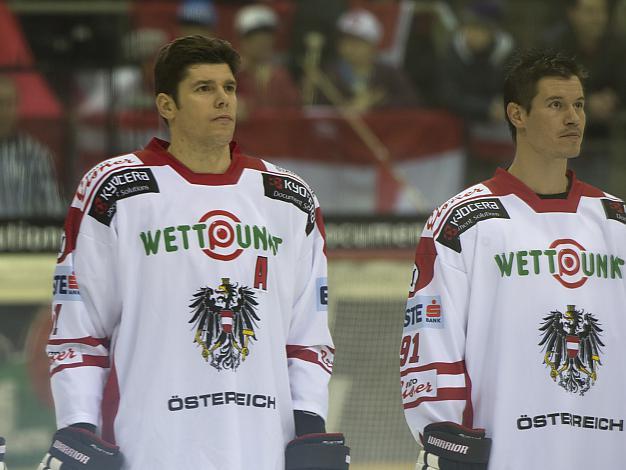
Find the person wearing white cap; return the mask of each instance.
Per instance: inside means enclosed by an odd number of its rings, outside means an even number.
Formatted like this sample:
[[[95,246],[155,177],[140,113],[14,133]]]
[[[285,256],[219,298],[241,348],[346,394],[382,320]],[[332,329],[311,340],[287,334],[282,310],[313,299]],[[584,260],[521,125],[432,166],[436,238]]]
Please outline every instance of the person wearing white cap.
[[[242,58],[242,68],[238,76],[238,92],[239,102],[238,119],[245,119],[256,110],[265,108],[288,107],[295,107],[300,105],[300,97],[299,92],[290,74],[277,57],[275,46],[276,32],[279,26],[277,14],[269,7],[264,5],[250,5],[240,9],[236,14],[234,27],[239,37],[239,41]]]
[[[345,104],[359,111],[366,111],[373,108],[400,106],[408,106],[417,104],[416,94],[402,71],[379,61],[378,56],[378,47],[383,35],[383,28],[376,16],[364,9],[355,9],[342,14],[337,23],[337,30],[340,35],[337,46],[337,60],[326,69],[327,74],[344,98]],[[318,104],[328,104],[327,97],[321,97]]]

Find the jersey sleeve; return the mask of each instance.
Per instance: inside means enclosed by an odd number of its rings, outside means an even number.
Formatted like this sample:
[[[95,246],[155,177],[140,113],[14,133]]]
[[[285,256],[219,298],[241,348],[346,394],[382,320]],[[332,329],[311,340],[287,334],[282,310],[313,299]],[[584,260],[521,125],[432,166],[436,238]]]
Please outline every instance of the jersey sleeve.
[[[328,404],[328,384],[333,367],[334,349],[328,326],[327,306],[328,302],[327,271],[327,262],[325,250],[325,234],[321,212],[315,199],[315,208],[308,217],[314,217],[314,227],[304,240],[302,252],[296,264],[296,290],[294,294],[293,312],[286,345],[290,386],[294,410],[310,411],[326,419]]]
[[[405,312],[400,354],[401,393],[406,420],[417,442],[425,426],[432,422],[450,421],[472,427],[471,382],[466,370],[464,357],[469,289],[468,279],[462,255],[439,243],[431,230],[425,228],[416,250],[415,261],[410,290]]]
[[[83,179],[67,215],[62,246],[55,271],[53,285],[54,294],[52,308],[53,324],[47,348],[50,363],[51,385],[55,406],[57,424],[59,428],[78,422],[86,422],[99,426],[101,418],[101,404],[104,385],[108,376],[110,364],[109,352],[112,337],[120,318],[121,309],[120,290],[117,272],[117,240],[115,212],[115,205],[108,204],[98,195],[97,186],[92,192],[80,190],[90,185],[90,180]]]

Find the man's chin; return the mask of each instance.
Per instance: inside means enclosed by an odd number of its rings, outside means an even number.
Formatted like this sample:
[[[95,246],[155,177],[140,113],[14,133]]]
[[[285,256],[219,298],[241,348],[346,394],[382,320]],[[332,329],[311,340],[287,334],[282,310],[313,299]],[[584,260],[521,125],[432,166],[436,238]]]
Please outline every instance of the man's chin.
[[[580,151],[574,154],[570,154],[568,156],[567,154],[565,158],[569,160],[571,159],[575,159],[579,157],[580,157]]]
[[[563,158],[568,159],[573,159],[578,158],[581,154],[581,146],[579,145],[572,148],[563,151]]]
[[[213,132],[209,135],[207,135],[207,140],[216,145],[229,145],[232,140],[233,140],[234,130],[228,131],[224,130],[224,132]]]

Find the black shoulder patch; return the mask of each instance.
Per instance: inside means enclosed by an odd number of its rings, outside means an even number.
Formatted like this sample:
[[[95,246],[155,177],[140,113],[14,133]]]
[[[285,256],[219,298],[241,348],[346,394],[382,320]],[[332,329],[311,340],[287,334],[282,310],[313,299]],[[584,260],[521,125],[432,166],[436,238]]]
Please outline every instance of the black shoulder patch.
[[[624,202],[608,199],[601,199],[602,204],[606,215],[607,219],[611,219],[616,220],[626,225],[626,211],[625,207]]]
[[[481,199],[464,203],[454,208],[442,226],[437,241],[442,244],[460,253],[462,250],[460,242],[460,235],[481,221],[493,218],[500,218],[509,219],[511,218],[499,199],[495,198],[490,198],[486,199]]]
[[[306,234],[309,235],[313,229],[316,221],[315,205],[313,197],[311,193],[306,186],[294,178],[282,175],[263,173],[263,177],[264,193],[266,197],[288,203],[293,205],[308,215],[307,222],[305,229]]]
[[[88,214],[105,225],[109,226],[112,219],[116,212],[116,201],[137,195],[147,193],[158,193],[159,190],[157,182],[151,170],[146,168],[130,168],[115,173],[109,176],[99,187],[95,195]]]

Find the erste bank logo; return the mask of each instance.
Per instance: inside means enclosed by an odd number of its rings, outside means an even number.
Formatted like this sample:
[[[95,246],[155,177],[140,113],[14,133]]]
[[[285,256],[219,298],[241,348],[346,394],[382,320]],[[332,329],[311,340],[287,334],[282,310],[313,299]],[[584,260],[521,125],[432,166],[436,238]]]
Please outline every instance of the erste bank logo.
[[[411,331],[423,328],[435,328],[440,329],[444,327],[444,322],[441,301],[441,297],[438,295],[432,296],[416,295],[408,299],[405,314],[404,327],[405,331]]]

